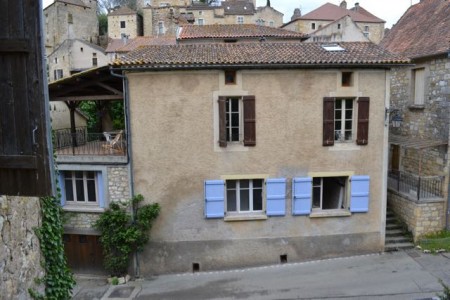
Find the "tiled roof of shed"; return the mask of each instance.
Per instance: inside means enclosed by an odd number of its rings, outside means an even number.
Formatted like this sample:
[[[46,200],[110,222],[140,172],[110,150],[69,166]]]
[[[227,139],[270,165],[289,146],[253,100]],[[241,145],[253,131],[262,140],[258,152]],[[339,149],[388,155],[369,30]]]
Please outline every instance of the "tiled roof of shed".
[[[186,68],[211,67],[227,65],[231,66],[279,67],[284,65],[295,66],[303,66],[307,65],[316,66],[346,65],[347,66],[403,64],[410,62],[406,59],[391,53],[372,43],[366,42],[356,42],[338,43],[345,51],[328,51],[323,48],[321,43],[265,43],[219,44],[220,43],[166,46],[150,46],[141,48],[129,53],[125,57],[114,62],[113,65],[124,67],[168,68]]]
[[[253,37],[257,38],[262,37],[291,38],[305,38],[304,34],[283,29],[252,24],[239,24],[221,25],[215,24],[217,25],[205,25],[201,26],[195,25],[186,25],[182,26],[181,32],[178,37],[179,40],[206,38],[243,38],[247,37],[249,38]]]
[[[400,53],[405,56],[412,58],[422,57],[431,55],[444,53],[450,50],[450,2],[447,0],[422,0],[421,2],[411,6],[389,32],[387,36],[382,41],[380,45],[393,52]]]

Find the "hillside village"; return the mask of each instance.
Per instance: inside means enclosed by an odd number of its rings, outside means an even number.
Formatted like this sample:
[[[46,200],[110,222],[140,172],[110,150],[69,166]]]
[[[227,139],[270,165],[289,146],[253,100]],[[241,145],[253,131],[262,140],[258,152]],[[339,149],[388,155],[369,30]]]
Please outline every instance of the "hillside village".
[[[304,15],[298,7],[287,22],[283,23],[283,15],[268,0],[265,6],[257,7],[256,0],[228,0],[209,4],[198,1],[172,0],[137,0],[135,10],[126,6],[116,7],[107,13],[107,33],[100,35],[97,0],[56,0],[43,10],[43,39],[47,67],[48,95],[57,177],[61,208],[68,217],[63,229],[63,243],[68,265],[77,274],[106,275],[99,229],[93,226],[111,205],[143,194],[145,204],[160,203],[161,212],[152,227],[150,240],[129,264],[129,274],[151,275],[219,270],[408,249],[424,235],[448,228],[450,109],[450,7],[447,0],[423,0],[411,6],[391,29],[387,30],[382,16],[375,16],[356,1],[352,8],[343,0],[338,6],[327,2]],[[11,275],[0,275],[0,288],[11,298],[23,295],[31,278],[20,277],[20,284]],[[21,261],[37,260],[39,249],[31,242],[18,245],[11,242],[0,246],[3,254],[13,252],[20,246]],[[2,234],[12,209],[20,210],[15,197],[1,196],[0,229]],[[0,194],[32,196],[14,190],[14,182],[9,180],[8,190],[1,185]],[[14,166],[9,166],[0,178],[7,178]],[[35,265],[29,276],[43,271]],[[16,230],[30,231],[29,224]],[[412,236],[404,235],[405,226]]]

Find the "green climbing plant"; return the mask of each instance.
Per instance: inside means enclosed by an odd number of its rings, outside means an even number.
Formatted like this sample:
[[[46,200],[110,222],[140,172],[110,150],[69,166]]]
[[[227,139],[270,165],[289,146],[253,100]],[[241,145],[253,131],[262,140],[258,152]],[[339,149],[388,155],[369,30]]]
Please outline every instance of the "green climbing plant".
[[[75,282],[73,275],[68,267],[64,251],[64,247],[62,238],[63,234],[62,211],[58,199],[54,197],[41,197],[40,201],[42,216],[42,223],[41,227],[34,229],[40,243],[40,249],[43,257],[42,264],[46,274],[41,278],[36,279],[37,284],[45,284],[45,295],[41,294],[34,289],[30,289],[29,292],[32,298],[42,300],[47,299],[51,300],[56,299],[60,300],[70,299]]]
[[[149,230],[151,229],[153,221],[157,218],[160,212],[160,205],[157,203],[142,205],[144,198],[142,195],[137,195],[130,200],[125,202],[112,202],[109,207],[100,217],[93,226],[101,232],[100,241],[103,247],[105,268],[113,276],[121,276],[126,275],[131,255],[135,251],[142,251],[143,247],[149,240]]]

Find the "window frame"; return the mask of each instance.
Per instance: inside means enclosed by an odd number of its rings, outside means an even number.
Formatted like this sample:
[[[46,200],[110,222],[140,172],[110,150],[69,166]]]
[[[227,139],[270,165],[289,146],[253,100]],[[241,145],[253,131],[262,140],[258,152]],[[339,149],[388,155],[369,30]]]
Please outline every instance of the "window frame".
[[[198,25],[201,26],[205,25],[204,18],[198,18],[197,21]]]
[[[425,105],[426,83],[426,68],[424,67],[416,67],[411,70],[411,91],[412,105],[418,107],[424,107]],[[418,90],[417,77],[417,72],[420,71],[422,75],[420,86],[423,90]],[[419,102],[417,98],[418,92],[421,92],[421,101]]]
[[[67,170],[63,172],[62,176],[64,179],[64,193],[66,205],[71,206],[76,206],[80,205],[85,206],[98,206],[100,202],[99,199],[99,187],[98,176],[97,171],[89,170],[75,170],[71,171]],[[77,191],[77,181],[80,179],[76,177],[76,172],[82,172],[82,176],[84,200],[77,200],[78,189]],[[89,197],[88,184],[89,181],[94,181],[95,195],[95,201],[89,201]],[[73,200],[68,200],[67,195],[68,190],[67,187],[67,181],[71,181],[72,188],[72,196]],[[93,173],[93,179],[87,177],[87,173]],[[69,177],[66,175],[70,173],[72,175]]]
[[[120,28],[122,29],[126,28],[126,21],[120,21]]]
[[[237,16],[236,19],[236,23],[241,25],[244,24],[244,16]]]
[[[225,196],[224,205],[225,215],[234,215],[257,214],[265,214],[266,209],[265,184],[265,178],[250,178],[252,179],[229,179],[225,180]],[[261,189],[261,210],[253,210],[254,202],[253,204],[254,190]],[[248,194],[249,210],[241,210],[241,191],[245,191],[248,190]],[[235,191],[235,199],[234,199],[236,210],[229,211],[229,198],[228,192],[231,190]],[[248,180],[248,187],[241,187],[241,181]],[[261,181],[261,187],[255,187],[254,183],[255,180]],[[229,187],[229,184],[231,181],[235,182],[235,187],[233,188]]]
[[[312,23],[311,24],[311,29],[314,30],[316,29],[316,23],[314,22]]]
[[[349,192],[350,176],[338,176],[340,175],[333,176],[312,176],[312,182],[311,203],[312,213],[316,212],[320,212],[337,211],[347,210],[349,206]],[[340,207],[334,208],[324,208],[324,180],[326,178],[342,178],[345,180],[342,192],[343,199],[340,202]],[[320,205],[315,207],[315,194],[314,189],[320,188],[320,202],[319,200]],[[320,185],[315,184],[315,179],[320,179]]]
[[[163,35],[164,33],[164,22],[162,21],[158,21],[158,35]]]
[[[336,98],[335,100],[334,113],[335,117],[334,118],[334,133],[335,137],[334,142],[337,143],[351,143],[355,141],[355,98]],[[336,118],[336,114],[339,109],[341,112],[341,118],[339,119]],[[351,118],[348,120],[346,112],[351,109]],[[341,127],[338,131],[336,128],[336,123],[340,121]],[[347,128],[347,122],[351,121],[351,129]],[[350,130],[350,139],[346,138],[346,133]],[[338,101],[341,101],[341,108],[337,108]],[[351,101],[351,108],[348,108]],[[337,138],[338,135],[344,138]]]

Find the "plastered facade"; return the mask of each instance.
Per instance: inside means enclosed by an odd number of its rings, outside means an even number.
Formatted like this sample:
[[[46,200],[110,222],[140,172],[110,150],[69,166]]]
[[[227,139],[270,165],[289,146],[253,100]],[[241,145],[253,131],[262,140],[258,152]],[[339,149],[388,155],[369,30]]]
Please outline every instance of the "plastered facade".
[[[162,210],[151,232],[151,242],[141,256],[141,275],[192,271],[192,263],[199,263],[202,270],[208,270],[279,262],[280,256],[286,254],[290,261],[382,251],[384,246],[384,229],[386,202],[387,129],[384,120],[384,110],[389,89],[389,72],[384,70],[354,70],[355,79],[352,87],[340,87],[340,70],[238,70],[236,85],[224,85],[224,71],[185,71],[129,73],[131,129],[133,144],[133,173],[135,193],[143,194],[147,202],[159,202]],[[232,176],[250,176],[263,173],[269,178],[287,178],[286,215],[258,220],[229,222],[223,219],[204,219],[204,181]],[[333,216],[318,218],[307,216],[292,216],[291,198],[292,178],[308,176],[313,173],[338,174],[370,175],[370,205],[368,213],[355,213],[342,217]],[[323,97],[370,97],[369,145],[359,147],[354,143],[322,147]],[[256,99],[256,147],[237,145],[221,148],[217,142],[218,129],[217,100],[221,96],[254,95]]]

